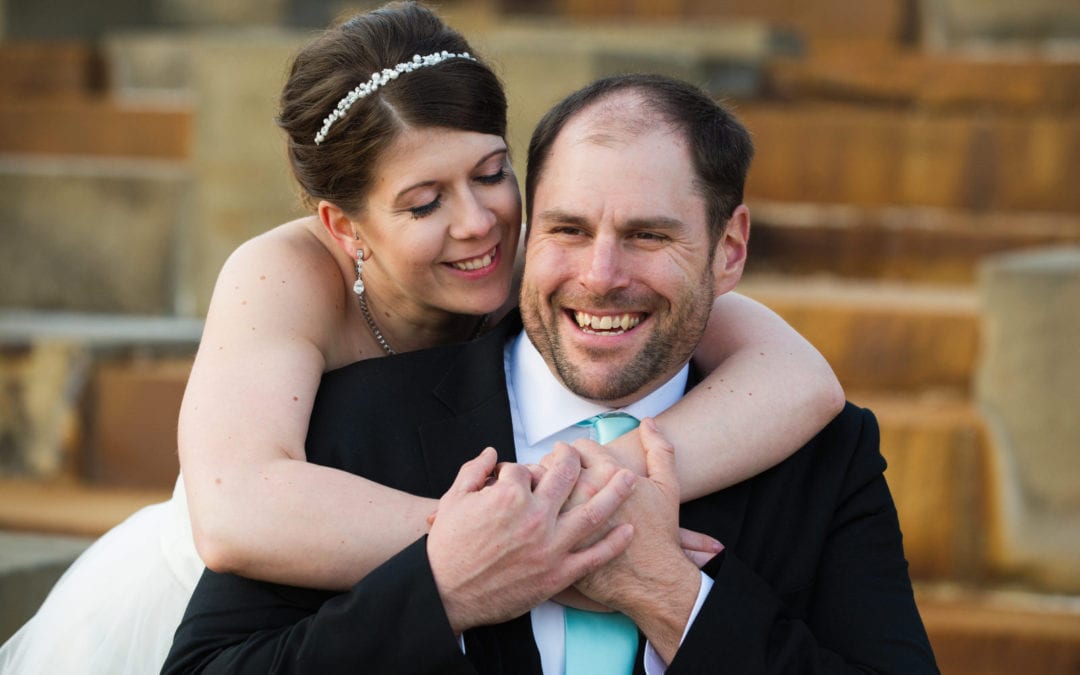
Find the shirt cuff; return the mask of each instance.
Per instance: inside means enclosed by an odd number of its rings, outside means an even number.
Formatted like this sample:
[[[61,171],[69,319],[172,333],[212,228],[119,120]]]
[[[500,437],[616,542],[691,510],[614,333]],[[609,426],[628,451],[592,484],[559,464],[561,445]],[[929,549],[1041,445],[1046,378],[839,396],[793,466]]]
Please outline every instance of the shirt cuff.
[[[700,571],[700,583],[698,595],[696,601],[679,642],[680,647],[701,609],[707,597],[713,586],[713,579],[704,573]],[[659,655],[653,647],[650,642],[646,642],[644,653],[644,667],[646,675],[664,675],[668,666]]]

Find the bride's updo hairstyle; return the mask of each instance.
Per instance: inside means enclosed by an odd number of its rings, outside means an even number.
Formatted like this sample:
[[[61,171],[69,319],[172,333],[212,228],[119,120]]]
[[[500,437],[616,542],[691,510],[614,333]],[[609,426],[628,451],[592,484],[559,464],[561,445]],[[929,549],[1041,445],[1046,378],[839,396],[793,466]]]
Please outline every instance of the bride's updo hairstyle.
[[[430,10],[411,2],[389,4],[379,9],[353,17],[341,25],[328,29],[298,52],[282,92],[277,125],[287,133],[289,158],[293,174],[303,191],[304,203],[313,209],[319,200],[327,200],[353,215],[362,209],[383,153],[403,129],[437,127],[506,137],[506,99],[501,83],[491,69],[475,55],[466,40]],[[350,93],[372,80],[372,75],[397,67],[397,75],[349,102]],[[423,58],[444,53],[429,60],[430,65],[416,66],[414,56]],[[347,109],[334,116],[343,105]]]

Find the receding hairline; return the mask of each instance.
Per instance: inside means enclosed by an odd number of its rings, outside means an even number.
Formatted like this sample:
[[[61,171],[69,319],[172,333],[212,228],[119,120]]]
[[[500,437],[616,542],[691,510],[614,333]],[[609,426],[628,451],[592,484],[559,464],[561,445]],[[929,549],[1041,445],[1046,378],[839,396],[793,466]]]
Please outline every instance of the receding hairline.
[[[645,88],[634,86],[607,92],[578,111],[568,120],[558,134],[556,139],[575,127],[581,142],[593,143],[607,147],[612,147],[633,141],[650,134],[662,132],[681,137],[683,131],[661,110],[649,102]]]

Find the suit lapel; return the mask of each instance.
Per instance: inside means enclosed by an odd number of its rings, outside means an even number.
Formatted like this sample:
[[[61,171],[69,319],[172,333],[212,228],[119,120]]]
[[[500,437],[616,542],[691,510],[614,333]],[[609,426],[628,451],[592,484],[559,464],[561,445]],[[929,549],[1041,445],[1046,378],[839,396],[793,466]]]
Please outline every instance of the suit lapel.
[[[515,311],[489,333],[479,339],[464,345],[431,392],[446,408],[449,414],[446,418],[422,424],[419,429],[421,448],[433,494],[442,494],[449,486],[463,463],[473,458],[488,445],[496,448],[500,461],[515,461],[512,425],[503,364],[503,351],[506,341],[520,329],[520,322]]]
[[[450,412],[447,418],[423,424],[418,430],[432,494],[442,494],[452,483],[462,463],[473,458],[485,447],[492,446],[498,451],[499,461],[516,461],[514,438],[505,378],[503,355],[506,342],[521,330],[520,318],[515,310],[487,335],[463,346],[431,392]],[[526,614],[503,624],[478,628],[465,632],[466,653],[480,673],[501,673],[509,675],[541,675],[540,657],[532,634],[530,615]]]

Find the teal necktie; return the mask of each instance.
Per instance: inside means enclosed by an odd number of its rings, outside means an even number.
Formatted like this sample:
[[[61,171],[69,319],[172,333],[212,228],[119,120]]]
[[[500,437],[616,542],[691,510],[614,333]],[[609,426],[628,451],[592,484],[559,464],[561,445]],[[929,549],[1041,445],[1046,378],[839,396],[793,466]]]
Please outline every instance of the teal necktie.
[[[633,672],[638,643],[638,631],[636,625],[625,615],[618,613],[598,613],[567,607],[565,611],[565,657],[566,675],[627,675]],[[597,442],[604,444],[638,426],[639,421],[632,416],[622,413],[609,413],[595,416],[577,425],[594,428]]]

